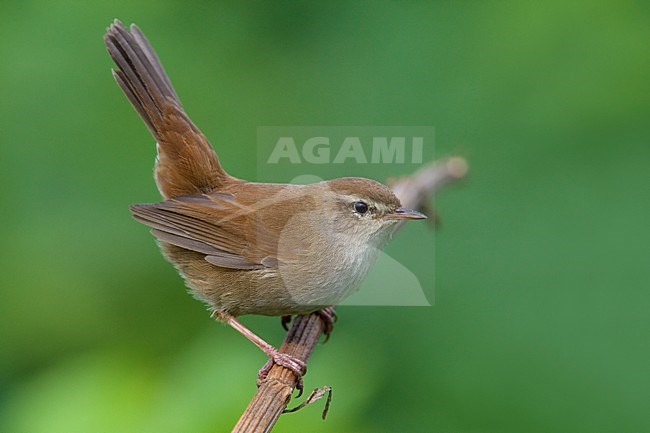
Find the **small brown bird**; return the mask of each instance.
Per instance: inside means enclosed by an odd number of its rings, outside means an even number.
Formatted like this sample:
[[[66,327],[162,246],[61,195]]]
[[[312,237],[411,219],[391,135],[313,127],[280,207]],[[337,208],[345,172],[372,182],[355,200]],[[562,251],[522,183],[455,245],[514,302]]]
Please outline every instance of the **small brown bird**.
[[[165,202],[131,205],[134,219],[152,228],[165,258],[176,267],[194,296],[208,304],[215,317],[236,329],[269,355],[270,360],[260,372],[262,379],[274,362],[292,369],[300,379],[306,370],[303,362],[278,351],[240,323],[235,317],[247,314],[278,316],[309,313],[325,309],[324,317],[332,315],[328,307],[335,306],[358,287],[374,263],[382,246],[389,238],[396,223],[401,220],[426,218],[420,212],[402,208],[399,201],[389,188],[375,181],[362,178],[342,178],[306,185],[259,183],[237,179],[224,171],[212,147],[186,114],[158,57],[141,31],[133,24],[128,31],[119,20],[114,21],[104,38],[110,55],[117,66],[113,76],[157,141],[155,180]]]

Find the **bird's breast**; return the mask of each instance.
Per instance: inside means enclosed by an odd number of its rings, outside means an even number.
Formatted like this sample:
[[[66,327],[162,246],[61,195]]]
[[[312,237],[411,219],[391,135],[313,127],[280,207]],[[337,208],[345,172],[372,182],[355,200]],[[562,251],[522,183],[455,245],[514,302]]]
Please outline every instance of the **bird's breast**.
[[[330,238],[325,242],[319,243],[317,248],[310,248],[308,253],[304,254],[298,260],[280,266],[276,277],[281,279],[285,288],[295,302],[300,305],[330,306],[338,304],[358,288],[374,264],[380,252],[379,247],[370,243],[354,242],[349,239],[339,240]]]

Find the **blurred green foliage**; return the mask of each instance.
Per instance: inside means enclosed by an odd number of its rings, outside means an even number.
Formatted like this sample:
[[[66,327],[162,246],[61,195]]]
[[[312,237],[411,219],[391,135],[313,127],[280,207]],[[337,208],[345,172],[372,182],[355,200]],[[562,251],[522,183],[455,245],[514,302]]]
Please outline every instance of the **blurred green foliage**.
[[[265,361],[262,353],[233,331],[210,321],[204,306],[186,294],[179,277],[161,257],[146,229],[130,219],[128,204],[159,200],[150,174],[155,149],[150,136],[109,75],[111,64],[101,38],[113,17],[139,24],[157,49],[190,115],[214,144],[226,168],[238,177],[256,179],[256,127],[262,125],[435,125],[438,156],[460,153],[472,163],[470,179],[442,193],[436,203],[443,222],[435,234],[435,274],[432,270],[434,234],[423,224],[411,224],[388,246],[388,253],[418,274],[434,308],[342,307],[332,340],[315,352],[305,386],[329,385],[335,389],[329,420],[321,422],[316,406],[281,418],[278,432],[650,432],[649,258],[650,68],[650,7],[642,1],[520,2],[226,2],[134,1],[102,2],[6,0],[0,3],[0,193],[2,198],[0,297],[0,432],[228,432],[255,389],[255,370]],[[278,319],[244,318],[250,326],[275,343],[283,337]],[[400,167],[375,167],[365,174],[380,180],[400,173]],[[353,165],[332,167],[331,177],[357,174]]]

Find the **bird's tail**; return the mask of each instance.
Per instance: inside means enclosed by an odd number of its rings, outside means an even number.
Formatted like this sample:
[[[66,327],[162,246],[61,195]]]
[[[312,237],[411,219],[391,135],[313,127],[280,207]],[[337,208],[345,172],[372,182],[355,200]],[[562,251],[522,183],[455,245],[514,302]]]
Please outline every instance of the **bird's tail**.
[[[181,195],[207,192],[217,188],[229,179],[233,179],[223,170],[213,149],[200,131],[192,122],[183,109],[180,101],[157,55],[144,35],[135,25],[130,25],[130,32],[118,19],[108,29],[104,39],[110,55],[119,69],[113,71],[114,78],[134,107],[158,143],[158,154],[155,174],[158,187],[165,199]]]

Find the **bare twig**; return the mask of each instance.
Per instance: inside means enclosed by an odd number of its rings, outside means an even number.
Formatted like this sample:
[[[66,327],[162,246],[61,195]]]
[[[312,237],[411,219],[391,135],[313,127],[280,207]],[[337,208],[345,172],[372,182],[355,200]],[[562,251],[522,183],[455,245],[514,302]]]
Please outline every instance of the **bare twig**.
[[[259,384],[257,392],[234,428],[232,433],[263,433],[270,432],[280,415],[284,412],[297,383],[294,373],[285,367],[274,365],[265,380]],[[426,209],[430,199],[442,186],[463,177],[467,171],[467,164],[463,158],[454,157],[425,165],[412,175],[400,178],[392,182],[392,188],[404,207],[419,209]],[[279,350],[295,357],[306,363],[325,328],[325,326],[319,314],[313,313],[309,315],[296,317]],[[313,392],[304,404],[299,405],[296,410],[311,403],[330,391],[329,387],[324,387]],[[325,406],[329,406],[329,397]]]
[[[404,207],[417,209],[426,208],[429,201],[441,187],[449,183],[464,177],[468,170],[468,166],[465,160],[459,157],[452,157],[425,165],[410,176],[402,177],[395,180],[390,185],[393,191],[400,200]]]
[[[290,409],[285,409],[282,413],[290,413],[295,412],[301,409],[306,406],[315,402],[327,394],[327,397],[324,409],[322,413],[322,418],[325,419],[328,412],[331,400],[332,390],[330,386],[323,386],[325,387],[315,389],[303,402],[294,408]]]

